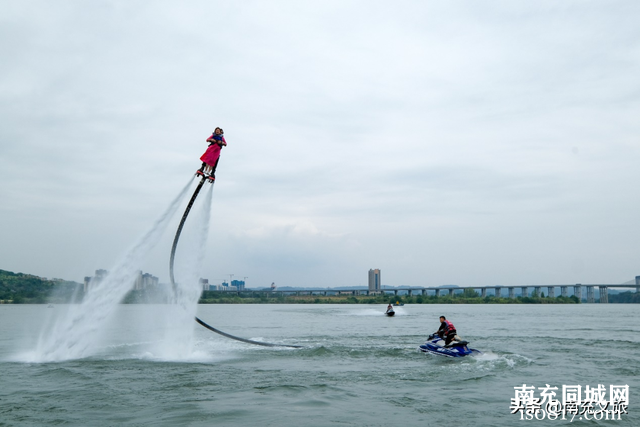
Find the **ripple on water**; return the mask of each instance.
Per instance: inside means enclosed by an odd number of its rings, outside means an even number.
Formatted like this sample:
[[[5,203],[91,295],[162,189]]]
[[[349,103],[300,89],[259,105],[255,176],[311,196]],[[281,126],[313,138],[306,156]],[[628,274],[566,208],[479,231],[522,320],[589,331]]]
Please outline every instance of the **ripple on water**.
[[[533,359],[517,354],[501,354],[490,352],[483,353],[476,356],[460,358],[450,358],[429,354],[419,353],[437,365],[445,369],[458,372],[465,371],[485,371],[489,372],[493,371],[497,372],[505,370],[510,370],[530,365],[534,363]]]

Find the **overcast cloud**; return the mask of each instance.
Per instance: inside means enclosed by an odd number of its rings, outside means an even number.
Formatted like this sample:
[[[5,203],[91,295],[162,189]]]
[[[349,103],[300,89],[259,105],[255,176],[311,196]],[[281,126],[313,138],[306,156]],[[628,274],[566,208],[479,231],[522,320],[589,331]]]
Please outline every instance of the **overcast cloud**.
[[[217,284],[230,274],[248,278],[247,286],[365,286],[368,268],[381,268],[384,285],[505,285],[565,283],[622,283],[640,274],[638,211],[640,207],[640,3],[633,1],[455,1],[348,2],[234,1],[2,1],[0,33],[0,268],[78,281],[98,268],[109,268],[163,212],[197,168],[208,136],[216,125],[224,128],[229,145],[222,152],[215,188],[204,277]],[[142,268],[166,280],[170,235]]]

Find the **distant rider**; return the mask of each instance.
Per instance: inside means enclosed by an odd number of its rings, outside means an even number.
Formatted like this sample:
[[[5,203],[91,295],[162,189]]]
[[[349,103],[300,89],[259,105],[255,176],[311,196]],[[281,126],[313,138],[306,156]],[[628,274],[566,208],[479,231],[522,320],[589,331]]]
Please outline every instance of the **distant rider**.
[[[445,316],[440,316],[440,320],[441,324],[437,332],[436,331],[437,335],[441,338],[445,338],[445,346],[449,345],[453,341],[455,336],[456,336],[457,332],[454,325],[450,321],[446,320]]]

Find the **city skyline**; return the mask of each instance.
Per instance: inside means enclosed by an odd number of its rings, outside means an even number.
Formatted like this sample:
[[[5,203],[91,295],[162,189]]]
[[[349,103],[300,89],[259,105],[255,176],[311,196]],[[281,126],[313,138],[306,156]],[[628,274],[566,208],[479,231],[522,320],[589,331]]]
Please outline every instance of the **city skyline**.
[[[506,288],[538,287],[543,288],[551,286],[556,287],[564,287],[598,285],[605,285],[615,288],[617,284],[621,286],[628,285],[636,285],[640,284],[640,276],[636,276],[632,279],[621,283],[539,283],[535,284],[517,283],[506,285],[493,285],[489,284],[475,285],[460,285],[451,283],[432,286],[410,285],[395,284],[393,285],[383,285],[381,279],[381,269],[369,269],[368,274],[368,281],[367,285],[336,286],[306,286],[302,285],[292,286],[282,286],[282,288],[289,289],[366,289],[371,292],[375,292],[385,289],[410,289],[439,288],[444,289],[453,288],[457,289]],[[251,289],[255,290],[260,289],[273,288],[275,284],[272,282],[268,285],[252,287],[246,287],[246,280],[237,280],[217,279],[218,283],[211,283],[209,278],[200,278],[199,283],[205,289],[210,286],[216,287],[217,289],[233,287],[234,290],[243,289]],[[168,286],[170,283],[159,283],[159,279],[152,274],[139,271],[132,288],[134,290],[143,288],[150,284],[157,286],[158,284]],[[84,291],[86,292],[88,287],[92,280],[103,280],[109,272],[103,269],[97,269],[94,276],[84,277]],[[47,279],[45,276],[40,278]]]

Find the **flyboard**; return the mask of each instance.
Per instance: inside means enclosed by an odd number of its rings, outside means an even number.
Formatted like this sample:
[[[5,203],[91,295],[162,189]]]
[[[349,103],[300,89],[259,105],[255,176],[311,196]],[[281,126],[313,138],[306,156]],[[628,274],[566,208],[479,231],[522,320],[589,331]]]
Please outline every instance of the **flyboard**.
[[[202,177],[191,198],[182,217],[174,238],[171,251],[170,260],[170,279],[174,294],[177,294],[177,287],[174,276],[174,265],[175,255],[180,235],[190,211],[203,185],[207,180],[212,186],[215,181],[215,177],[202,174],[202,172],[199,172],[195,175]],[[304,346],[278,344],[256,341],[243,338],[232,335],[219,330],[209,325],[197,317],[195,317],[195,321],[204,327],[212,331],[228,338],[247,343],[257,345],[271,347],[301,348]]]

